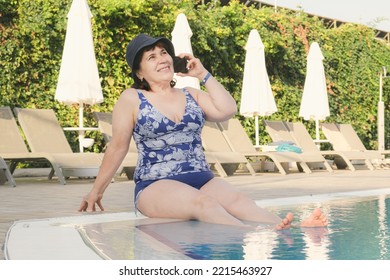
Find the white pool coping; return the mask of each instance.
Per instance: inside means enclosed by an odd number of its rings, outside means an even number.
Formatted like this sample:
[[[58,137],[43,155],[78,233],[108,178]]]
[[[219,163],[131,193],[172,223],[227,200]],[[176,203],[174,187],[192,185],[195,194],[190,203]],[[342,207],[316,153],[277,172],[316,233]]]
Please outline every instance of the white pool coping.
[[[359,198],[374,196],[390,194],[390,188],[385,188],[383,189],[379,189],[367,190],[348,192],[343,192],[324,194],[314,195],[310,195],[295,197],[291,197],[271,199],[261,200],[255,201],[258,205],[263,207],[278,206],[283,206],[307,204],[316,203],[322,203],[327,201],[336,200],[346,199]]]

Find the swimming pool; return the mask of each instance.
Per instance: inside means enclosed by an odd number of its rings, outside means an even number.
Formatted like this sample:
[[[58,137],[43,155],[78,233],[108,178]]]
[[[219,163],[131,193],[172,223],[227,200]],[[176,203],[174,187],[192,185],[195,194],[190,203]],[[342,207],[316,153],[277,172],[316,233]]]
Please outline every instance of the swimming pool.
[[[208,224],[195,221],[189,221],[142,219],[82,225],[78,229],[84,240],[104,259],[133,259],[140,260],[163,259],[173,260],[178,259],[225,260],[261,259],[294,260],[316,259],[323,260],[390,260],[390,235],[389,231],[390,215],[390,197],[385,194],[381,194],[364,198],[359,196],[354,198],[330,200],[313,203],[306,203],[302,206],[287,205],[283,206],[267,206],[267,208],[281,216],[290,211],[294,213],[297,219],[301,219],[310,214],[314,208],[320,206],[328,216],[329,224],[328,228],[294,228],[289,230],[277,231],[261,227],[251,230],[221,225]]]

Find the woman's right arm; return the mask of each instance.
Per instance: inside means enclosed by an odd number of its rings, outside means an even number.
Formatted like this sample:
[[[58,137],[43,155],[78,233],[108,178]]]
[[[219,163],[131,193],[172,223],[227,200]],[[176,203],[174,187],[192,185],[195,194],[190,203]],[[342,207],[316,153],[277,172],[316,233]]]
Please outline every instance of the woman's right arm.
[[[83,199],[80,206],[79,211],[96,211],[96,203],[103,212],[104,208],[101,202],[104,193],[121,164],[128,151],[131,139],[135,121],[135,116],[138,106],[137,107],[138,97],[134,89],[128,89],[122,93],[113,110],[112,123],[112,137],[105,152],[101,166],[92,189]]]

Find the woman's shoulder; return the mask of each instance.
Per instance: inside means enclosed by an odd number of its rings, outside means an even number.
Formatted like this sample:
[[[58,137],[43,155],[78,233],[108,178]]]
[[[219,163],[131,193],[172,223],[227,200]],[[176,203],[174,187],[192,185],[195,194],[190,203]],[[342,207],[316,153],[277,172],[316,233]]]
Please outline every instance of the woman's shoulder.
[[[136,89],[132,88],[127,88],[129,89],[125,89],[121,94],[117,102],[117,103],[122,104],[128,104],[126,105],[135,104],[139,104],[139,99],[138,94]]]
[[[202,91],[198,89],[191,87],[185,87],[181,89],[184,92],[189,93],[198,103],[198,99],[201,92],[202,94]]]
[[[140,91],[134,88],[128,88],[124,90],[123,90],[121,94],[122,95],[130,96],[135,95],[137,95],[137,91]]]
[[[120,99],[131,100],[138,99],[138,90],[137,90],[133,88],[127,88],[129,89],[125,89],[121,94]]]

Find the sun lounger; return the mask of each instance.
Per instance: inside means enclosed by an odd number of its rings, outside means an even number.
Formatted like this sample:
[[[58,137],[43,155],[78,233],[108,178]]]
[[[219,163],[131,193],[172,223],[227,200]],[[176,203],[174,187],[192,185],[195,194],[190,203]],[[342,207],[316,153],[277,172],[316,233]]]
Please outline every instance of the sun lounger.
[[[102,112],[94,112],[93,115],[98,124],[98,127],[104,138],[107,146],[111,140],[112,136],[112,113]],[[122,163],[120,169],[122,170],[119,172],[124,172],[128,178],[128,179],[132,179],[137,162],[138,156],[137,148],[134,141],[132,140],[129,147],[129,150]]]
[[[260,159],[261,169],[259,170],[263,170],[262,166],[266,159],[270,159],[275,165],[280,173],[284,175],[288,173],[288,165],[291,163],[296,163],[300,164],[303,170],[307,173],[311,173],[310,169],[307,165],[302,159],[300,155],[294,152],[279,152],[273,151],[261,152],[256,150],[249,138],[245,130],[238,119],[230,119],[230,120],[220,123],[219,124],[223,134],[233,151],[238,152],[242,154],[246,157],[253,162],[259,161]]]
[[[98,124],[99,131],[101,132],[107,145],[108,145],[111,140],[112,136],[112,113],[102,112],[94,112],[93,115]],[[129,152],[137,155],[138,151],[134,141],[131,141],[129,148]]]
[[[360,138],[351,124],[337,124],[337,126],[341,134],[347,142],[349,146],[350,146],[352,150],[358,150],[373,154],[374,155],[379,159],[383,157],[382,156],[390,154],[390,150],[385,150],[381,151],[375,150],[368,150],[363,143]]]
[[[324,168],[330,172],[334,172],[332,168],[326,159],[316,146],[305,128],[299,125],[300,123],[286,123],[282,121],[264,121],[267,131],[271,137],[274,142],[278,142],[282,141],[295,143],[299,147],[301,148],[302,152],[300,155],[303,161],[308,164],[321,164]]]
[[[357,135],[356,133],[355,137],[352,133],[352,138],[347,139],[340,130],[338,125],[335,123],[322,123],[321,128],[326,137],[332,145],[333,150],[337,152],[341,152],[346,155],[350,161],[354,160],[359,162],[363,162],[370,170],[374,170],[374,166],[372,165],[371,160],[379,159],[382,157],[382,153],[378,151],[370,151],[366,150],[365,146],[360,142],[362,141],[356,139]],[[343,126],[343,131],[351,136],[351,131],[352,127]]]
[[[319,150],[319,149],[314,142],[309,133],[302,123],[298,122],[287,122],[286,125],[293,135],[299,145],[306,151],[316,152],[320,152],[324,156],[333,157],[336,165],[338,169],[343,169],[347,167],[352,171],[356,170],[355,164],[355,160],[363,160],[365,163],[368,169],[373,170],[374,168],[369,160],[367,162],[366,158],[367,156],[363,154],[359,151],[337,150]]]
[[[66,183],[65,177],[96,177],[102,160],[103,154],[93,153],[75,153],[73,152],[57,119],[53,110],[49,109],[29,109],[15,108],[14,110],[31,151],[30,153],[26,147],[20,147],[23,151],[20,157],[25,160],[27,159],[32,160],[38,159],[50,162],[52,169],[49,175],[50,180],[55,173],[62,185]],[[19,140],[24,143],[20,136]],[[18,158],[13,160],[18,160]]]
[[[244,155],[238,152],[233,152],[222,133],[217,123],[213,122],[206,121],[205,125],[202,131],[202,141],[206,156],[214,157],[218,163],[220,163],[225,171],[226,171],[227,175],[231,175],[235,173],[240,165],[245,166],[248,171],[253,175],[257,174],[256,173],[252,166]]]
[[[0,185],[4,184],[7,180],[11,186],[15,187],[16,185],[16,183],[6,163],[3,158],[0,157]]]
[[[0,155],[4,160],[9,161],[10,164],[9,169],[12,175],[16,167],[19,162],[48,162],[48,158],[51,158],[51,156],[47,154],[43,153],[31,153],[28,149],[20,132],[15,118],[10,107],[0,107],[0,126],[1,130],[0,145]],[[57,168],[57,164],[51,167],[61,175],[61,170]],[[65,180],[62,175],[60,178],[59,176],[61,182],[65,184]]]

